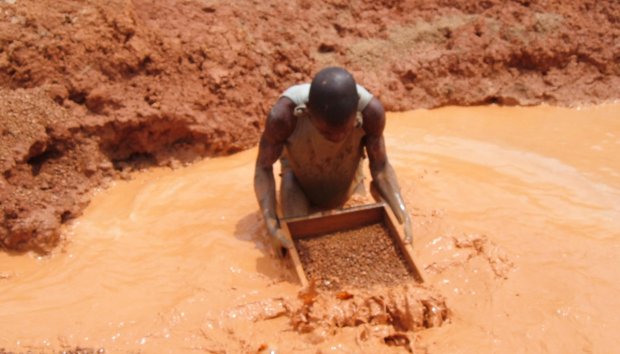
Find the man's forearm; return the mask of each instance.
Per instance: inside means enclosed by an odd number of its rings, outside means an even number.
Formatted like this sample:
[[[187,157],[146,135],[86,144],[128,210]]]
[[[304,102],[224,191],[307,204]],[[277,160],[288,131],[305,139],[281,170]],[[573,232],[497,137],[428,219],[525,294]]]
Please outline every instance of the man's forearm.
[[[373,173],[373,181],[376,187],[383,198],[388,204],[400,223],[404,222],[407,217],[407,210],[400,192],[400,190],[396,176],[394,171],[390,164],[386,162],[385,166],[380,170]]]
[[[254,181],[254,186],[255,194],[265,221],[268,227],[277,227],[276,203],[275,182],[272,166],[266,167],[256,166]],[[269,225],[275,221],[276,225]]]
[[[276,255],[283,258],[287,253],[287,249],[291,247],[291,242],[281,231],[276,212],[276,204],[275,181],[272,166],[266,167],[261,167],[258,163],[255,171],[254,184],[255,192],[260,208],[262,212],[265,224],[270,235],[270,243]]]

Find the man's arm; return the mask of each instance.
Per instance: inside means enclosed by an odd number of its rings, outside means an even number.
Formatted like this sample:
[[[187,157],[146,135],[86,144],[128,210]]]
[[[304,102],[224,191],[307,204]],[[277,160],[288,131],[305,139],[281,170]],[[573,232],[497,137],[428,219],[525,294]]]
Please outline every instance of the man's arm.
[[[406,242],[412,242],[411,220],[400,192],[400,188],[394,171],[388,160],[385,147],[383,132],[385,125],[385,113],[382,104],[374,97],[363,111],[363,127],[366,134],[365,141],[365,145],[369,160],[370,169],[373,180],[373,186],[377,189],[381,196],[388,204],[401,224],[404,224],[405,238]]]
[[[260,140],[258,154],[255,167],[254,186],[256,197],[268,230],[272,238],[272,245],[276,254],[282,256],[284,250],[282,249],[291,246],[286,244],[286,240],[280,230],[279,222],[276,213],[276,204],[275,181],[273,170],[273,165],[279,158],[284,148],[284,144],[295,128],[296,118],[293,114],[295,104],[288,98],[282,96],[273,107],[267,119],[264,131]]]

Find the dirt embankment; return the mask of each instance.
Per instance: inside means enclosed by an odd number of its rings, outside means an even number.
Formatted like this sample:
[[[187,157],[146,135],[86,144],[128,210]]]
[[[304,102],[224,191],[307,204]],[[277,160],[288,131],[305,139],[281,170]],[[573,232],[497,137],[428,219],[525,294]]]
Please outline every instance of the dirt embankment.
[[[1,186],[0,246],[14,250],[36,249],[46,251],[57,242],[59,225],[79,214],[88,199],[88,191],[130,168],[187,161],[203,156],[226,154],[254,145],[271,104],[286,86],[307,80],[324,65],[344,65],[392,111],[450,104],[468,105],[486,103],[516,104],[597,102],[620,97],[620,8],[615,1],[498,1],[347,1],[333,0],[317,3],[305,0],[261,3],[186,0],[182,1],[113,0],[109,2],[4,0],[0,2],[0,146]]]

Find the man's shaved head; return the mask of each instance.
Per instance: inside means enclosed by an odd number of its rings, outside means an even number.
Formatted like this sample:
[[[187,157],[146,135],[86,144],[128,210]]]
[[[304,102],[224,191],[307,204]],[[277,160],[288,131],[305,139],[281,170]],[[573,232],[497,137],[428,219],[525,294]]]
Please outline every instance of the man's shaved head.
[[[308,106],[312,114],[317,115],[327,123],[331,125],[341,125],[347,122],[350,117],[355,113],[357,108],[359,97],[357,93],[356,83],[352,75],[344,69],[339,67],[329,67],[318,72],[312,81],[310,89]]]

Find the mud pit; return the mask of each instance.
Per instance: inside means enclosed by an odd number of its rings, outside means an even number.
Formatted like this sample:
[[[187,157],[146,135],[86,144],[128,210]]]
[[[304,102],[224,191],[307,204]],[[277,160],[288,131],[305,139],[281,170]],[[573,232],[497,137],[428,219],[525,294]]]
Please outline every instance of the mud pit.
[[[389,234],[388,229],[382,224],[378,223],[371,225],[333,233],[295,239],[296,246],[303,266],[309,280],[314,280],[319,288],[331,290],[342,289],[346,287],[365,288],[377,285],[395,285],[414,280],[413,279],[402,252]]]
[[[610,352],[619,347],[620,290],[618,277],[620,176],[618,106],[591,107],[580,111],[543,107],[532,109],[473,108],[415,112],[406,121],[393,114],[388,125],[388,149],[413,215],[417,257],[432,288],[407,287],[348,291],[340,296],[299,291],[290,272],[265,254],[264,236],[249,183],[255,151],[203,162],[176,171],[158,170],[137,175],[131,182],[118,182],[96,199],[78,220],[94,189],[143,166],[168,166],[253,147],[271,104],[285,86],[304,81],[325,64],[343,64],[391,110],[496,103],[510,105],[599,103],[619,97],[618,34],[619,8],[616,1],[355,1],[258,3],[254,2],[118,0],[107,2],[0,0],[0,113],[1,117],[0,244],[10,250],[53,249],[51,255],[0,253],[0,351],[43,352],[106,348],[108,352],[252,352],[277,349],[283,352],[519,352]]]
[[[620,9],[615,0],[541,1],[462,0],[336,1],[274,1],[134,0],[93,1],[57,0],[0,0],[0,197],[0,247],[12,250],[53,249],[59,239],[59,226],[80,215],[88,203],[91,190],[119,177],[126,177],[132,168],[175,165],[204,157],[229,154],[254,146],[271,106],[285,87],[308,80],[325,65],[344,65],[391,110],[497,103],[511,105],[599,103],[620,97],[620,70],[617,44],[620,33]],[[9,132],[20,127],[15,141]]]
[[[578,352],[609,353],[620,347],[617,330],[620,326],[620,265],[617,255],[620,250],[620,171],[618,105],[572,109],[545,107],[527,108],[478,107],[441,109],[389,115],[386,134],[387,153],[399,177],[404,198],[411,209],[415,242],[415,259],[431,289],[406,286],[391,291],[346,290],[353,296],[345,300],[328,294],[300,294],[293,271],[270,258],[251,185],[256,150],[204,161],[177,170],[159,169],[137,174],[132,181],[118,181],[108,190],[98,193],[83,215],[63,230],[67,240],[50,256],[0,254],[0,324],[0,348],[17,352],[50,352],[76,348],[104,348],[109,352],[257,352],[260,348],[299,353],[335,352],[400,353],[411,347],[419,353],[551,353]],[[445,323],[445,308],[451,311]]]

